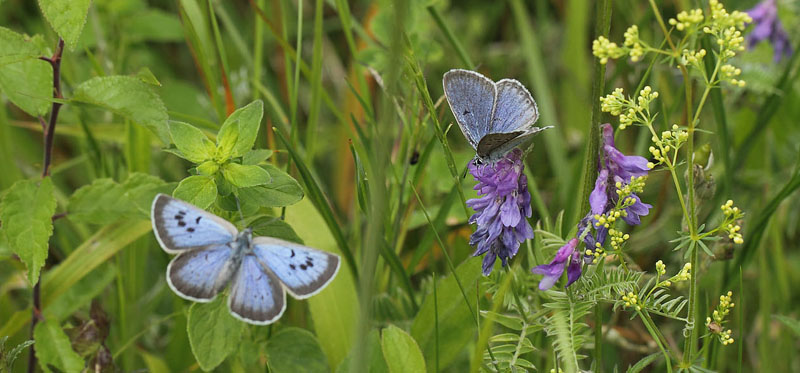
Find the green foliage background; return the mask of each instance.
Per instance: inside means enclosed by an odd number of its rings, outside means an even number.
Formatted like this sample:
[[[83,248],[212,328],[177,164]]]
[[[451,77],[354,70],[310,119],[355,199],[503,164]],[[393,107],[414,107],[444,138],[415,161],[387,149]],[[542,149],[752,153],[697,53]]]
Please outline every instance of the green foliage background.
[[[592,109],[594,25],[601,20],[592,0],[521,1],[211,0],[150,1],[138,0],[0,0],[0,338],[0,371],[11,367],[15,347],[33,337],[41,371],[78,371],[87,363],[129,371],[353,371],[397,372],[538,369],[590,367],[580,355],[601,356],[604,370],[638,368],[656,362],[658,349],[639,321],[629,321],[629,313],[605,307],[602,329],[589,318],[590,301],[610,300],[642,279],[615,272],[586,273],[582,287],[607,290],[581,293],[580,303],[556,291],[543,297],[529,268],[546,262],[581,217],[583,179]],[[700,117],[704,127],[695,142],[711,146],[715,192],[698,207],[698,215],[711,217],[728,196],[748,214],[743,225],[744,246],[713,246],[714,259],[704,254],[700,268],[700,318],[711,312],[719,295],[733,289],[737,305],[731,318],[736,344],[704,353],[703,367],[723,371],[797,371],[800,265],[796,242],[800,239],[800,151],[798,58],[773,63],[771,46],[763,43],[736,58],[747,88],[721,91],[720,99]],[[170,292],[163,275],[170,257],[157,246],[149,221],[150,202],[157,193],[170,193],[262,234],[341,254],[344,265],[325,291],[305,301],[292,300],[280,321],[267,327],[248,326],[230,317],[223,301],[194,305]],[[497,265],[490,278],[480,276],[480,259],[470,257],[467,199],[475,197],[472,179],[461,175],[474,153],[463,139],[442,96],[441,75],[451,68],[475,69],[494,79],[516,78],[530,89],[542,113],[538,124],[556,126],[539,137],[525,161],[534,204],[533,225],[547,230],[522,248],[507,272]],[[653,172],[641,200],[656,206],[632,234],[626,251],[634,268],[652,272],[657,259],[674,269],[685,262],[670,241],[682,227],[680,207],[667,173]],[[647,1],[613,1],[610,38],[619,41],[627,25],[638,24],[642,38],[661,40]],[[647,82],[662,94],[663,112],[680,117],[682,88],[674,70],[655,68]],[[634,91],[647,66],[623,61],[607,65],[606,86]],[[42,178],[44,129],[54,103],[63,103],[57,122],[50,177]],[[635,127],[618,135],[616,145],[626,153],[647,156],[649,132]],[[800,4],[779,0],[781,18],[794,44],[798,43]],[[51,57],[61,37],[65,42],[60,74],[63,99],[53,99],[53,68],[39,57]],[[706,2],[678,0],[659,3],[664,18]],[[30,335],[33,284],[41,286],[41,320]],[[662,333],[680,338],[681,324],[656,319]],[[28,347],[13,364],[13,372],[26,370]],[[727,9],[748,9],[754,0],[726,1]],[[492,366],[490,352],[498,355],[502,366]]]

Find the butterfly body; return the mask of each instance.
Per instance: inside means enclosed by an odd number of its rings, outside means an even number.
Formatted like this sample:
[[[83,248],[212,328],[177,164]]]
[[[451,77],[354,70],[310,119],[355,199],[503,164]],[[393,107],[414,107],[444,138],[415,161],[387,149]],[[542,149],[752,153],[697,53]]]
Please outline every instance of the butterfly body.
[[[443,83],[446,98],[460,128],[470,144],[476,151],[476,158],[483,162],[495,162],[503,157],[511,150],[527,141],[536,134],[549,127],[541,128],[533,126],[539,117],[537,105],[528,91],[521,83],[513,79],[505,79],[495,82],[479,73],[467,70],[453,69],[444,74]]]
[[[240,232],[229,222],[183,201],[161,194],[155,198],[152,208],[153,229],[160,245],[166,252],[177,255],[167,266],[167,283],[174,292],[183,298],[198,302],[209,302],[230,285],[228,304],[232,316],[249,323],[263,325],[274,322],[282,315],[286,305],[285,295],[287,291],[296,298],[303,299],[318,293],[334,278],[339,268],[339,256],[294,243],[270,237],[253,237],[252,230],[248,228]]]

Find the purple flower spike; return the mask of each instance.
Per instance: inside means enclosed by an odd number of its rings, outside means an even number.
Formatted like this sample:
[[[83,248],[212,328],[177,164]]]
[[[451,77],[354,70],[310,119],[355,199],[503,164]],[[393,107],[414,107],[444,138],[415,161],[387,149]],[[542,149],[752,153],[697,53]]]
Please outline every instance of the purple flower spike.
[[[581,273],[581,267],[580,254],[576,249],[578,242],[578,238],[573,238],[560,248],[552,261],[548,264],[540,265],[531,269],[534,274],[544,275],[544,278],[539,282],[539,290],[547,290],[554,286],[554,285],[562,275],[565,267],[566,261],[571,258],[570,262],[567,267],[567,273],[568,281],[566,286],[570,285],[580,277]]]
[[[615,206],[619,198],[617,191],[617,182],[624,184],[630,183],[632,177],[646,176],[649,170],[646,158],[638,156],[626,156],[615,147],[613,135],[613,128],[607,123],[602,125],[602,130],[604,142],[603,147],[603,159],[600,163],[598,175],[594,188],[590,195],[591,215],[599,215],[607,213]],[[640,225],[640,216],[647,215],[652,206],[642,202],[634,193],[628,196],[635,199],[635,203],[625,209],[628,215],[623,218],[630,225]]]
[[[752,48],[758,43],[766,40],[772,44],[774,51],[774,62],[778,62],[783,57],[789,57],[792,53],[792,49],[788,39],[788,35],[777,16],[777,6],[775,0],[764,0],[747,12],[753,20],[754,27],[747,36],[748,47]]]
[[[468,170],[479,183],[473,188],[478,191],[480,198],[467,200],[467,205],[477,212],[470,217],[469,222],[477,224],[477,228],[470,238],[470,245],[477,247],[473,257],[485,254],[482,267],[484,275],[489,275],[498,256],[503,266],[507,266],[507,261],[517,253],[521,242],[533,238],[534,232],[527,219],[532,215],[531,197],[527,187],[527,179],[523,172],[522,153],[521,149],[514,149],[496,163],[478,164],[471,162]]]

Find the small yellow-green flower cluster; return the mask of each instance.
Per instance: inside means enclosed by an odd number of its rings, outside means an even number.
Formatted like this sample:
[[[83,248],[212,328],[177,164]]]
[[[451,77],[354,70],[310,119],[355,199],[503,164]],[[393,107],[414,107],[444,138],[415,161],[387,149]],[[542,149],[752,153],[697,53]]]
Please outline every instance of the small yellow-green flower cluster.
[[[639,38],[638,25],[633,25],[628,28],[624,34],[625,39],[623,45],[629,49],[628,53],[631,59],[631,61],[636,62],[641,59],[645,52],[645,47]]]
[[[736,222],[743,217],[744,213],[737,207],[733,206],[733,200],[729,200],[721,206],[725,218],[721,225],[720,229],[724,232],[728,234],[728,238],[737,244],[743,244],[743,237],[740,232],[741,226]]]
[[[609,229],[608,234],[610,238],[610,242],[611,246],[615,251],[619,251],[621,249],[621,245],[630,238],[630,235],[617,230],[612,228],[613,229]]]
[[[635,100],[624,97],[623,88],[616,88],[614,92],[610,94],[600,98],[602,111],[607,112],[614,116],[619,116],[620,125],[618,129],[622,130],[631,125],[636,124],[646,124],[652,121],[649,108],[650,103],[660,95],[657,91],[653,91],[650,86],[645,86],[639,93]]]
[[[633,198],[625,198],[634,193],[642,193],[646,184],[647,176],[641,176],[637,177],[631,176],[630,180],[627,184],[623,184],[621,181],[617,181],[615,185],[617,194],[620,198],[620,203],[617,209],[623,209],[632,205],[637,201]]]
[[[733,27],[739,29],[744,29],[746,24],[752,22],[752,18],[745,12],[735,11],[728,13],[721,2],[718,0],[710,0],[709,4],[711,15],[712,24],[714,24],[721,28],[728,28]]]
[[[662,260],[658,260],[656,263],[656,271],[658,276],[662,276],[666,274],[666,267]]]
[[[670,280],[674,282],[678,282],[687,281],[691,279],[691,267],[692,269],[691,263],[686,263],[679,273],[672,277]]]
[[[728,329],[727,331],[722,328],[726,322],[725,319],[735,304],[731,302],[732,292],[728,291],[727,294],[721,295],[719,304],[713,312],[711,317],[706,317],[706,326],[712,333],[717,335],[720,341],[724,345],[733,344],[734,340],[731,336],[732,330]]]
[[[622,216],[625,216],[626,213],[623,209],[622,211],[614,209],[608,213],[604,214],[595,214],[594,217],[596,221],[594,226],[598,227],[602,226],[608,229],[614,222],[615,224],[616,219]]]
[[[624,303],[625,307],[634,307],[637,311],[641,310],[641,306],[638,303],[638,296],[632,292],[628,292],[627,294],[622,294],[622,300]]]
[[[594,264],[595,264],[601,259],[607,257],[607,254],[600,243],[601,242],[597,242],[596,241],[594,250],[587,249],[585,252],[586,256],[593,257],[592,262]]]
[[[694,9],[690,11],[683,11],[677,14],[675,18],[670,18],[668,22],[673,26],[679,31],[683,31],[688,29],[693,26],[701,23],[704,19],[703,11],[700,9]]]
[[[673,124],[672,129],[670,130],[663,131],[660,138],[654,134],[651,139],[656,146],[650,146],[649,150],[658,164],[663,163],[669,163],[669,152],[672,151],[676,152],[686,141],[688,138],[688,131],[679,129],[681,128],[677,124]],[[651,163],[647,165],[651,168],[655,167],[656,164]]]
[[[627,52],[622,48],[620,48],[617,44],[602,36],[599,37],[599,38],[593,41],[592,48],[593,53],[596,57],[600,58],[600,62],[603,64],[607,63],[609,58],[614,59],[624,56]]]
[[[723,80],[728,80],[731,84],[739,87],[743,87],[746,85],[745,81],[735,78],[740,75],[742,71],[740,68],[737,68],[729,64],[725,64],[720,69],[720,78]]]

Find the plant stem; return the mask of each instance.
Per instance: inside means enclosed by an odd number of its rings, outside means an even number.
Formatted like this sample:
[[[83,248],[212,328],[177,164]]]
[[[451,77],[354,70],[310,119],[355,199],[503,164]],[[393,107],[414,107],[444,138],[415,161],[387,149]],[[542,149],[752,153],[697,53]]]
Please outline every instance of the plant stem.
[[[60,102],[53,101],[51,112],[47,127],[44,133],[44,148],[42,178],[50,176],[50,168],[52,160],[52,154],[54,141],[55,129],[59,112],[62,105]],[[60,68],[62,55],[64,47],[64,40],[59,38],[55,51],[52,57],[40,57],[40,59],[50,63],[53,70],[53,96],[57,101],[63,98],[61,91]],[[36,324],[40,318],[41,310],[41,288],[40,290],[41,279],[33,286],[32,301],[33,305],[31,322],[30,337],[32,340]],[[29,353],[28,370],[29,373],[34,372],[37,364],[37,359],[35,353],[35,346],[32,345]]]
[[[636,310],[637,314],[638,314],[648,330],[652,337],[654,338],[658,345],[665,358],[668,373],[671,373],[672,371],[671,357],[666,348],[662,342],[661,337],[658,333],[656,327],[653,323],[649,316],[645,316],[645,311]]]

